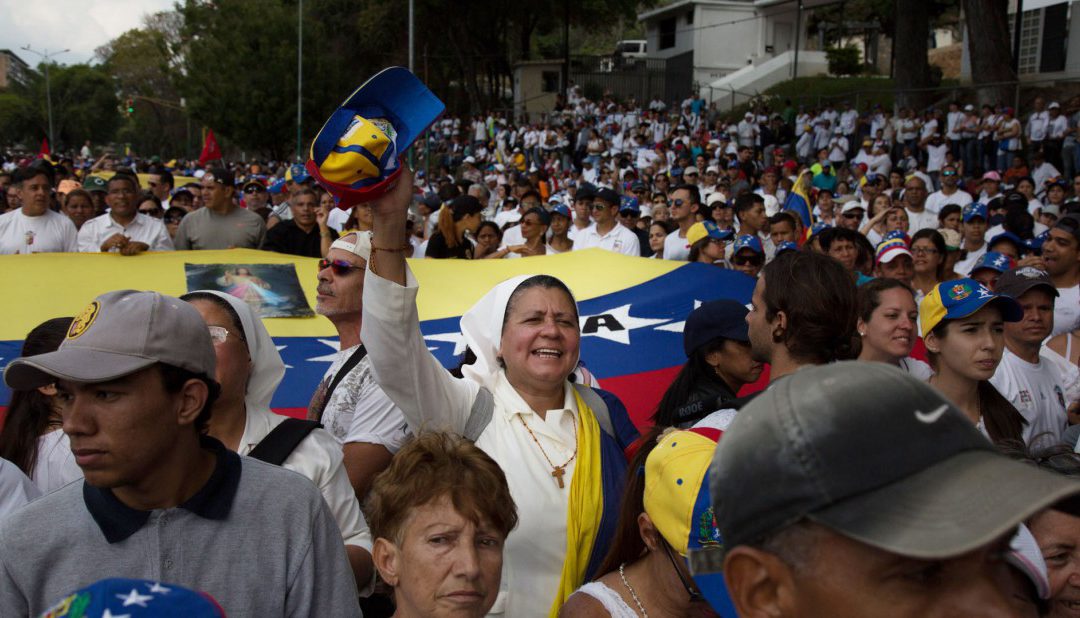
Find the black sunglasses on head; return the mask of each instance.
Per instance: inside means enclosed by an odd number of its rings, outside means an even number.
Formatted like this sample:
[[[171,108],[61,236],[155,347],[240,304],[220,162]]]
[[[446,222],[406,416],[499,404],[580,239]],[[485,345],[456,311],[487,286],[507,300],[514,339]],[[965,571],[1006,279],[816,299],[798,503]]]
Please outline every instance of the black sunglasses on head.
[[[343,276],[354,270],[363,270],[363,267],[353,265],[343,260],[330,260],[325,258],[318,261],[318,268],[320,272],[330,267],[335,275]]]

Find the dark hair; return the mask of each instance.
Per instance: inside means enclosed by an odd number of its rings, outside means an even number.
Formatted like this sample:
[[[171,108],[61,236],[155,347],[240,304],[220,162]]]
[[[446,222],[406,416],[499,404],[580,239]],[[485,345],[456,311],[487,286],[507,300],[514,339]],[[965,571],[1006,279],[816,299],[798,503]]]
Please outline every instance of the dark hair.
[[[649,228],[657,225],[663,228],[666,233],[670,234],[674,229],[668,220],[654,220],[650,222]]]
[[[301,186],[300,188],[290,192],[289,195],[290,201],[298,197],[303,196],[310,195],[316,197],[316,202],[317,204],[321,196],[312,189],[305,186]]]
[[[986,431],[992,442],[1013,439],[1023,440],[1023,427],[1028,423],[1011,403],[987,380],[980,380],[977,384],[977,392],[980,406],[980,410]],[[949,326],[956,320],[944,319],[930,331],[939,339],[945,339]],[[927,350],[927,357],[932,367],[936,370],[938,366],[939,354]]]
[[[1033,437],[1030,446],[1022,440],[1003,440],[995,445],[1001,453],[1012,459],[1021,461],[1049,471],[1069,477],[1080,477],[1080,454],[1076,453],[1071,445],[1058,443],[1047,444],[1047,440],[1055,440],[1055,435],[1044,433]]]
[[[171,188],[175,187],[173,174],[164,168],[152,168],[149,173],[158,175],[162,183],[167,185]]]
[[[596,572],[597,576],[617,570],[621,564],[635,561],[645,553],[646,547],[641,537],[637,518],[644,510],[645,466],[648,456],[656,447],[666,427],[656,425],[640,441],[641,446],[629,462],[625,484],[619,506],[617,523],[609,544],[609,549]]]
[[[137,200],[137,205],[141,205],[143,202],[150,201],[154,203],[156,209],[163,211],[163,206],[161,200],[150,191],[145,191],[140,193]]]
[[[81,188],[71,190],[67,195],[65,199],[65,204],[73,198],[75,197],[82,198],[86,199],[93,207],[93,199],[89,192]]]
[[[705,359],[709,354],[722,350],[725,340],[717,339],[702,345],[693,352],[664,393],[651,419],[657,427],[673,427],[678,420],[678,409],[691,402],[692,395],[704,385],[710,382],[721,388],[732,388],[725,384]]]
[[[683,183],[669,189],[668,194],[671,195],[676,191],[683,190],[689,192],[690,196],[691,204],[699,204],[701,203],[699,186],[687,183]]]
[[[740,221],[742,220],[742,214],[752,208],[754,205],[759,203],[764,204],[764,200],[762,196],[751,192],[743,193],[736,197],[734,201],[734,210]]]
[[[931,241],[940,256],[940,260],[937,266],[935,274],[938,281],[944,280],[945,258],[947,249],[943,235],[936,230],[929,228],[923,228],[916,232],[911,239],[911,247],[917,241],[923,239],[927,239]]]
[[[495,233],[501,243],[503,232],[495,222],[490,220],[486,220],[481,223],[477,229],[476,236],[479,236],[480,232],[486,227],[490,227]]]
[[[775,225],[779,223],[789,223],[794,231],[797,227],[794,216],[790,213],[785,211],[780,211],[769,218],[770,225]]]
[[[526,198],[535,197],[538,201],[542,201],[542,197],[539,192],[534,189],[529,189],[521,194],[520,201],[524,202]],[[526,185],[528,182],[526,179]]]
[[[522,219],[529,214],[534,214],[538,217],[540,225],[549,226],[551,215],[548,211],[541,207],[538,206],[531,208],[522,215]]]
[[[193,372],[189,370],[163,363],[155,365],[159,370],[165,391],[170,394],[179,393],[187,382],[192,379],[200,380],[207,386],[208,395],[203,407],[193,425],[197,433],[201,435],[206,433],[214,404],[218,398],[221,390],[220,385],[206,374]]]
[[[786,314],[788,325],[777,342],[783,344],[794,359],[821,364],[853,358],[852,339],[856,330],[857,301],[854,280],[839,262],[827,255],[810,252],[789,251],[783,253],[765,266],[761,274],[765,282],[764,299],[766,320],[770,321],[781,311]]]
[[[51,423],[55,424],[51,398],[41,393],[36,388],[27,390],[12,390],[3,428],[0,432],[0,456],[14,463],[28,476],[32,476],[37,456],[38,438],[45,433]],[[35,327],[26,335],[20,355],[25,358],[58,350],[73,320],[72,316],[49,319]]]
[[[111,185],[117,181],[125,181],[130,183],[131,187],[134,192],[138,192],[141,188],[136,176],[130,172],[118,171],[111,177],[110,177],[106,183],[106,189],[108,190]]]
[[[955,214],[962,214],[962,208],[957,204],[947,204],[941,208],[938,214],[938,218],[939,224],[943,224],[945,219],[949,216]]]
[[[508,299],[502,319],[501,328],[505,329],[506,322],[513,307],[520,295],[529,289],[533,288],[556,289],[565,293],[573,309],[575,321],[578,317],[578,309],[573,294],[563,281],[557,278],[549,275],[535,275],[525,280],[517,286]]]
[[[17,169],[13,176],[12,185],[19,185],[38,176],[43,175],[46,177],[47,181],[50,186],[54,185],[55,173],[51,165],[45,164],[35,164],[29,166]]]
[[[484,209],[477,198],[467,195],[455,198],[440,209],[437,225],[437,229],[443,236],[448,248],[456,248],[463,240],[463,236],[458,234],[455,223],[467,216],[479,213]]]

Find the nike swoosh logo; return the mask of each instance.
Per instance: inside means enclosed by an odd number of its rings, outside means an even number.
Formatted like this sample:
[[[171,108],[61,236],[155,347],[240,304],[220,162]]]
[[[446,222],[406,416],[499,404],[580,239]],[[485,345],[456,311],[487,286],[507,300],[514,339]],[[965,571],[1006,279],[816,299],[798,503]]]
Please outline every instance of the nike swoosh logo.
[[[923,423],[930,424],[935,422],[944,415],[948,409],[948,405],[944,404],[938,408],[928,413],[916,410],[915,415],[916,419]]]

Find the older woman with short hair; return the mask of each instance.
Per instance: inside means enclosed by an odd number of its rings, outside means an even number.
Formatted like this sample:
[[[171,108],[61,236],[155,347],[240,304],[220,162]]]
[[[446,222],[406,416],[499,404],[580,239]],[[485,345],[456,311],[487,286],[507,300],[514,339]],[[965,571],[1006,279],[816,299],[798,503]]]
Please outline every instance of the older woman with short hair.
[[[517,511],[503,472],[491,458],[466,439],[453,434],[428,432],[417,436],[399,451],[388,468],[375,479],[368,501],[367,508],[375,538],[373,552],[376,566],[383,580],[394,588],[395,618],[408,618],[450,615],[480,618],[492,608],[500,588],[504,541],[517,522]]]

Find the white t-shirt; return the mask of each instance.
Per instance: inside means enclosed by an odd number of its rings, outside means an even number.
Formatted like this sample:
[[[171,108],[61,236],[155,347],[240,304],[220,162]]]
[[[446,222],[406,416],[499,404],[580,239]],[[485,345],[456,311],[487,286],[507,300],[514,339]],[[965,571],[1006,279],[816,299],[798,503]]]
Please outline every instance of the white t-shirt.
[[[921,381],[928,381],[933,375],[933,371],[928,364],[920,360],[910,357],[908,357],[900,360],[900,368]]]
[[[931,212],[927,209],[917,213],[905,208],[909,219],[909,230],[911,234],[926,228],[933,229],[937,229],[938,225],[937,217],[935,213]]]
[[[22,208],[0,215],[0,254],[21,254],[55,252],[78,252],[77,230],[70,218],[65,215],[49,210],[42,215],[32,217],[23,215]]]
[[[1040,362],[1033,364],[1021,359],[1006,348],[1000,364],[990,381],[1001,394],[1013,404],[1027,422],[1023,430],[1023,440],[1028,443],[1041,434],[1048,433],[1058,442],[1068,425],[1064,387],[1066,377],[1060,373],[1058,365],[1040,358]]]
[[[350,216],[351,212],[350,210],[338,208],[333,208],[327,217],[327,226],[340,234],[346,222]]]
[[[516,207],[515,209],[505,210],[500,210],[495,216],[494,220],[501,230],[507,223],[516,223],[521,219],[522,215]]]
[[[962,208],[966,205],[972,203],[973,199],[971,195],[965,191],[958,190],[951,195],[947,195],[942,191],[937,191],[929,195],[925,203],[925,209],[937,215],[945,205],[952,204],[956,204]]]
[[[69,437],[60,428],[39,436],[37,443],[37,452],[32,475],[33,482],[43,494],[47,494],[76,480],[83,478],[83,473],[76,463],[71,449]]]
[[[1069,288],[1058,288],[1059,297],[1055,300],[1054,323],[1051,337],[1064,333],[1070,332],[1080,328],[1080,285],[1075,285]]]
[[[336,387],[326,404],[320,421],[328,432],[343,444],[359,442],[383,445],[390,453],[396,453],[411,433],[403,415],[377,384],[373,375],[369,357],[365,355]],[[313,401],[319,400],[340,368],[359,346],[354,346],[338,353],[316,391]]]
[[[37,488],[16,465],[5,459],[0,458],[0,521],[13,512],[40,496],[41,492]]]
[[[680,236],[680,230],[675,230],[667,235],[665,239],[663,253],[663,259],[672,260],[681,260],[686,261],[689,257],[689,252],[690,246],[685,236]]]
[[[988,243],[996,236],[1006,231],[1005,230],[1003,224],[999,224],[988,229],[984,236],[987,243]],[[1033,235],[1037,236],[1048,230],[1047,226],[1036,221],[1033,228]]]
[[[987,251],[987,244],[984,243],[979,249],[969,251],[966,258],[956,263],[953,270],[959,275],[966,276],[970,274],[971,270],[975,264]]]
[[[502,245],[505,246],[511,246],[524,244],[524,238],[522,234],[520,224],[508,228],[503,232]]]
[[[101,246],[105,240],[117,233],[127,236],[130,241],[146,243],[149,251],[174,251],[173,243],[167,229],[162,221],[138,212],[135,217],[126,228],[115,221],[109,212],[86,221],[78,233],[79,252],[101,252]],[[119,249],[115,248],[109,252],[119,253]]]
[[[637,236],[623,225],[616,223],[608,233],[601,235],[595,225],[582,232],[574,241],[574,250],[586,249],[595,247],[626,255],[640,257],[640,242]]]

